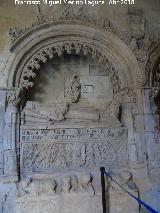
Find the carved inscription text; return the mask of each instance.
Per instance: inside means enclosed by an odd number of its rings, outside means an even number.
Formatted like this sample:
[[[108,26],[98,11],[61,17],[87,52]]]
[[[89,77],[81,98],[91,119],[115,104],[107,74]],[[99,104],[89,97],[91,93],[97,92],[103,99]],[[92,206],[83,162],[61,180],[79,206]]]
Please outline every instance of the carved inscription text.
[[[123,138],[121,137],[126,137],[127,135],[127,130],[124,128],[113,129],[103,128],[59,128],[55,129],[38,130],[32,129],[25,129],[21,130],[21,142],[27,142],[32,141],[30,142],[37,141],[51,141],[49,142],[56,141],[90,141],[101,140],[105,141],[108,140],[118,140]]]

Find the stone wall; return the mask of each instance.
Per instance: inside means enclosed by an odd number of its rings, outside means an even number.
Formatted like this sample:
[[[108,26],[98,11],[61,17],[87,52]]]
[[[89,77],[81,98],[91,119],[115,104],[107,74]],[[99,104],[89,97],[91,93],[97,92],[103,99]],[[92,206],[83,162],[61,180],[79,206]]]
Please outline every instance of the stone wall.
[[[160,22],[159,16],[160,4],[159,0],[141,0],[136,2],[134,6],[112,6],[87,8],[79,7],[68,8],[64,5],[55,7],[33,6],[15,6],[13,0],[6,0],[0,2],[0,23],[2,24],[0,38],[0,70],[1,74],[0,85],[0,188],[0,213],[29,212],[42,212],[71,213],[76,211],[81,212],[102,212],[101,197],[100,166],[104,166],[121,185],[160,212],[159,174],[160,174],[159,109],[158,103],[159,91],[159,44]],[[144,208],[139,206],[108,179],[106,183],[107,205],[107,212],[115,213],[122,212],[145,212]]]

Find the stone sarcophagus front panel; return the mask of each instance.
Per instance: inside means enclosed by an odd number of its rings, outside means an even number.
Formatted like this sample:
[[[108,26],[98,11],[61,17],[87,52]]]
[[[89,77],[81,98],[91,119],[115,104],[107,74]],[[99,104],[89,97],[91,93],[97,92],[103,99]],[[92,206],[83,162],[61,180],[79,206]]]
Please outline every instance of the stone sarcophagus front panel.
[[[56,172],[60,170],[91,170],[99,169],[101,166],[105,166],[125,167],[127,160],[127,129],[122,127],[115,129],[111,129],[103,127],[95,127],[93,128],[66,128],[44,129],[21,129],[20,135],[21,143],[21,168],[22,174],[32,173],[39,172],[45,172],[49,173]]]

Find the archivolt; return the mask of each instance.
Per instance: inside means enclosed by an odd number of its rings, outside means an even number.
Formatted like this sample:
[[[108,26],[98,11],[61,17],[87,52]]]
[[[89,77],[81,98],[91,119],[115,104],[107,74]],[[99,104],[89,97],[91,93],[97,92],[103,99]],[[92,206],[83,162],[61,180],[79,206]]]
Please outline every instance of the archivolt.
[[[55,54],[56,55],[60,56],[66,51],[68,55],[69,53],[70,55],[73,51],[77,54],[80,54],[81,51],[85,56],[89,55],[94,59],[98,60],[99,63],[104,65],[106,69],[110,71],[109,73],[111,81],[115,90],[118,91],[121,89],[121,83],[118,77],[118,74],[104,54],[94,47],[94,45],[90,45],[89,43],[77,41],[64,41],[62,42],[58,42],[50,45],[46,47],[42,48],[33,55],[31,59],[29,59],[25,66],[20,79],[20,87],[21,89],[25,88],[29,89],[28,88],[33,86],[31,79],[32,79],[37,76],[36,75],[34,71],[40,68],[41,62],[46,63],[48,59],[54,59]]]
[[[56,24],[51,23],[47,24],[44,24],[31,31],[24,34],[14,44],[14,48],[10,48],[13,50],[11,62],[7,65],[8,73],[8,83],[7,87],[14,87],[22,89],[24,88],[28,88],[33,86],[32,79],[36,77],[35,70],[39,69],[42,62],[46,63],[49,58],[54,58],[55,53],[60,56],[65,51],[69,54],[74,50],[78,55],[80,51],[85,55],[90,55],[95,58],[101,63],[105,65],[106,69],[110,71],[110,77],[114,87],[117,90],[121,89],[125,87],[141,87],[144,83],[144,78],[136,59],[133,53],[125,43],[115,35],[109,31],[105,31],[88,26],[84,26],[76,24],[66,24],[62,23]]]

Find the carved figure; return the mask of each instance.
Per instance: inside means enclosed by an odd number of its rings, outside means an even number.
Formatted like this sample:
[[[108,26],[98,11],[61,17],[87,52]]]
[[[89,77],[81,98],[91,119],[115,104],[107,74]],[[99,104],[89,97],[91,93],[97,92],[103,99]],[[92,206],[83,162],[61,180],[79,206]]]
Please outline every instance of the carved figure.
[[[118,174],[119,173],[111,174],[111,175],[113,178],[115,180],[122,186],[127,190],[137,190],[137,188],[134,182],[133,183],[132,174],[128,171],[124,171],[122,172]],[[113,190],[121,190],[118,185],[113,182],[113,181],[108,178],[109,181],[111,181],[110,183],[108,182]]]
[[[92,174],[86,173],[87,174],[82,174],[76,175],[78,174],[73,174],[66,176],[62,176],[60,180],[62,181],[60,181],[53,179],[44,180],[38,179],[34,179],[30,177],[27,178],[21,181],[20,185],[20,196],[27,195],[36,196],[45,194],[64,193],[80,193],[78,192],[87,193],[94,196],[95,192],[93,185],[93,178]]]
[[[62,188],[62,192],[66,193],[69,192],[70,192],[71,186],[71,177],[70,176],[66,176],[62,178],[63,185]]]
[[[40,193],[54,193],[56,189],[56,187],[57,185],[55,180],[46,180],[48,181],[44,180],[46,181],[40,181],[40,186],[39,184],[40,190],[39,188]]]
[[[39,193],[39,181],[33,181],[32,178],[28,177],[30,178],[26,178],[28,179],[22,181],[22,189],[23,193],[27,194],[38,195]]]
[[[68,110],[68,105],[69,104],[65,103],[60,104],[60,103],[49,105],[51,106],[41,105],[37,102],[28,101],[25,108],[24,108],[22,112],[22,116],[24,115],[25,118],[24,119],[25,121],[40,122],[52,122],[55,120],[57,121],[62,120],[64,119],[64,115]]]
[[[92,195],[96,194],[95,193],[94,188],[92,184],[93,178],[91,174],[84,174],[82,175],[81,175],[79,179],[80,185],[81,190],[86,192]]]
[[[56,192],[57,184],[55,180],[54,179],[52,180],[35,180],[29,177],[29,178],[26,179],[22,181],[22,189],[23,193],[27,194],[36,195],[47,193],[50,194],[50,193],[54,193]]]
[[[78,188],[78,177],[76,175],[72,175],[71,178],[71,187],[70,191],[73,192],[77,192]]]

